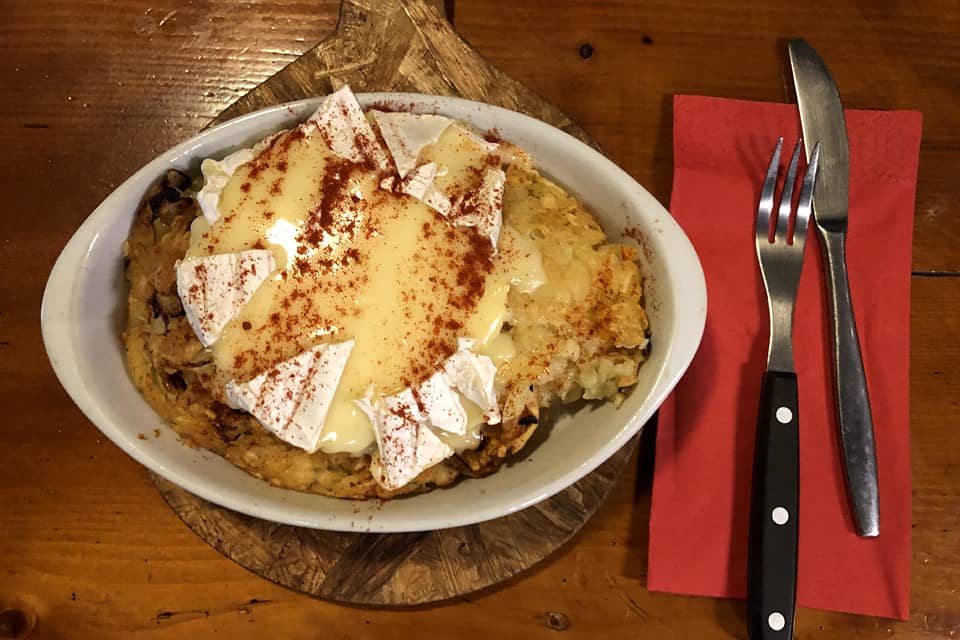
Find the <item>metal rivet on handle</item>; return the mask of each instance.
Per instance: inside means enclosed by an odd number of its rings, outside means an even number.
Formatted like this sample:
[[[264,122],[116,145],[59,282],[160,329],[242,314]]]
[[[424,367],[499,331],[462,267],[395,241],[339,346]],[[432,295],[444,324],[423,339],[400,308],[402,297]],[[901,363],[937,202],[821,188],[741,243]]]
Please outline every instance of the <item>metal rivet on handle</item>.
[[[786,524],[789,519],[789,513],[787,509],[783,507],[777,507],[772,510],[771,517],[774,523],[778,525],[782,525]]]
[[[778,631],[782,630],[785,626],[785,619],[783,615],[779,612],[774,612],[769,615],[768,620],[768,624],[770,628],[774,631]]]
[[[782,406],[777,409],[775,416],[777,420],[782,424],[788,424],[793,419],[793,413],[788,407]]]

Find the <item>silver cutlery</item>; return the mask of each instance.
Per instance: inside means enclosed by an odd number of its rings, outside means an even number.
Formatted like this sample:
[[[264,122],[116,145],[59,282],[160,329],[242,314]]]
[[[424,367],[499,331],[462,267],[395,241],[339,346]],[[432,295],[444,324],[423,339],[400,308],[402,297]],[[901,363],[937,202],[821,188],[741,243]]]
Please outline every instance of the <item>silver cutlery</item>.
[[[825,259],[831,314],[835,398],[847,486],[857,532],[861,537],[879,536],[879,494],[873,422],[848,280],[845,253],[848,211],[849,153],[844,114],[836,86],[824,62],[810,45],[799,38],[789,42],[788,48],[805,144],[809,155],[812,141],[821,143],[822,178],[814,191],[814,218]]]
[[[764,180],[758,210],[755,233],[757,256],[768,299],[770,336],[767,364],[762,383],[754,454],[748,552],[748,596],[747,617],[749,636],[754,640],[793,638],[796,591],[799,518],[799,413],[797,379],[794,369],[792,334],[794,308],[804,255],[805,240],[818,168],[820,146],[815,144],[802,182],[795,216],[791,216],[792,200],[801,149],[799,140],[790,161],[775,216],[774,204],[783,138],[778,141]]]

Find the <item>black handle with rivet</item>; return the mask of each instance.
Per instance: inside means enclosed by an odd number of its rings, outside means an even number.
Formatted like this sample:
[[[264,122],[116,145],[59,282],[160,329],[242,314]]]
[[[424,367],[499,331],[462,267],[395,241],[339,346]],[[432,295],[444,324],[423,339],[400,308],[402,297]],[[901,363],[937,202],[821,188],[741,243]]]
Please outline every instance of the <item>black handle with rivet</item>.
[[[798,541],[799,470],[798,402],[797,378],[794,373],[766,371],[762,383],[754,457],[748,555],[748,595],[747,618],[749,637],[753,640],[782,640],[792,638],[796,597]]]

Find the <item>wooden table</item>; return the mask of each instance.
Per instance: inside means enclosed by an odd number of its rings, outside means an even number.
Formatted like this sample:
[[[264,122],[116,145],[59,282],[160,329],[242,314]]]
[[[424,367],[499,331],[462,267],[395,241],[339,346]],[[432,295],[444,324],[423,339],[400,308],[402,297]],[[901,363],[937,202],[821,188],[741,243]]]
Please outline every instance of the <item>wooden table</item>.
[[[645,589],[647,533],[653,446],[648,430],[636,463],[622,479],[611,499],[570,545],[535,571],[488,593],[413,613],[345,608],[290,592],[255,577],[217,554],[185,527],[165,505],[142,468],[101,436],[64,394],[46,361],[39,331],[39,307],[45,278],[63,244],[98,202],[133,171],[163,149],[192,135],[229,104],[321,40],[336,24],[336,1],[208,0],[21,0],[5,3],[0,45],[0,125],[4,140],[0,172],[8,199],[0,245],[0,405],[14,410],[0,433],[0,612],[0,637],[66,638],[282,637],[361,638],[382,634],[417,638],[554,637],[745,638],[742,602],[652,594]],[[610,157],[668,203],[672,171],[670,97],[679,92],[778,101],[784,97],[782,38],[802,33],[829,61],[848,107],[920,109],[925,117],[914,236],[911,386],[914,493],[912,619],[904,623],[802,609],[799,615],[799,638],[960,638],[960,427],[955,426],[960,386],[960,187],[960,8],[955,1],[909,3],[809,2],[786,7],[760,2],[594,2],[456,0],[453,24],[485,57],[565,111],[594,137]]]

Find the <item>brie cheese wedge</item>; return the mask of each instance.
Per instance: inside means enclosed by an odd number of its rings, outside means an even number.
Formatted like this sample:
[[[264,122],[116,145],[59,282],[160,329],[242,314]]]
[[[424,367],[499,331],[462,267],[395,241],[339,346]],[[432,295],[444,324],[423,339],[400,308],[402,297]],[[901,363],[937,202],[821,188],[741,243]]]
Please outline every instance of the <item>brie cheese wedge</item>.
[[[389,190],[396,189],[403,193],[422,201],[426,205],[445,216],[450,213],[451,205],[449,198],[434,186],[434,180],[438,173],[438,168],[436,164],[431,162],[418,167],[401,179],[394,177],[385,178],[380,184],[381,188]]]
[[[453,204],[451,212],[445,215],[452,218],[454,226],[476,227],[480,233],[490,238],[495,252],[502,223],[502,203],[506,177],[505,172],[498,167],[485,169],[479,190],[460,201]]]
[[[267,429],[286,442],[311,453],[316,451],[329,407],[354,345],[352,340],[341,343],[318,345],[277,365],[246,382],[229,381],[225,392],[231,407],[248,411]]]
[[[417,114],[402,112],[385,112],[373,110],[372,114],[391,155],[401,179],[405,178],[417,165],[420,154],[425,147],[435,143],[452,120],[439,115]]]
[[[474,193],[453,201],[435,186],[435,178],[440,174],[436,164],[431,162],[420,166],[408,173],[405,178],[389,177],[380,182],[381,188],[389,190],[396,189],[421,201],[451,221],[454,226],[476,227],[479,232],[490,239],[495,253],[502,225],[502,203],[506,177],[505,172],[499,168],[488,168],[484,171],[479,189]]]
[[[460,339],[459,350],[444,363],[443,367],[414,390],[408,388],[392,396],[376,397],[373,389],[369,389],[365,397],[355,402],[373,425],[379,452],[379,459],[374,474],[376,481],[387,490],[395,490],[410,482],[425,470],[453,455],[456,451],[437,433],[442,431],[459,436],[467,436],[467,413],[460,399],[460,394],[480,408],[485,423],[496,424],[501,420],[494,388],[496,368],[490,358],[476,354],[471,350],[475,343],[471,340]]]
[[[356,163],[364,163],[370,159],[378,169],[389,170],[389,161],[361,107],[349,87],[344,86],[324,100],[318,109],[302,126],[304,133],[309,134],[318,131],[331,151],[337,156]]]
[[[460,400],[452,382],[445,372],[442,370],[435,373],[420,385],[417,394],[420,403],[426,413],[426,417],[430,424],[436,428],[453,434],[462,435],[466,434],[468,415]]]
[[[425,422],[413,392],[408,388],[393,396],[374,398],[372,388],[363,399],[356,401],[358,407],[366,414],[373,426],[379,452],[376,468],[370,468],[376,481],[386,490],[395,490],[404,486],[425,470],[437,464],[453,454],[454,450],[440,439]]]
[[[202,344],[206,347],[214,343],[229,322],[252,297],[257,289],[270,275],[276,266],[272,251],[255,249],[241,252],[198,257],[177,261],[175,267],[178,293],[182,303],[187,320]]]
[[[469,339],[459,339],[458,350],[443,364],[443,371],[453,386],[469,400],[478,406],[483,413],[484,422],[488,424],[499,424],[501,420],[494,387],[494,383],[497,371],[496,367],[489,357],[477,354],[472,350],[475,345],[474,341]]]

